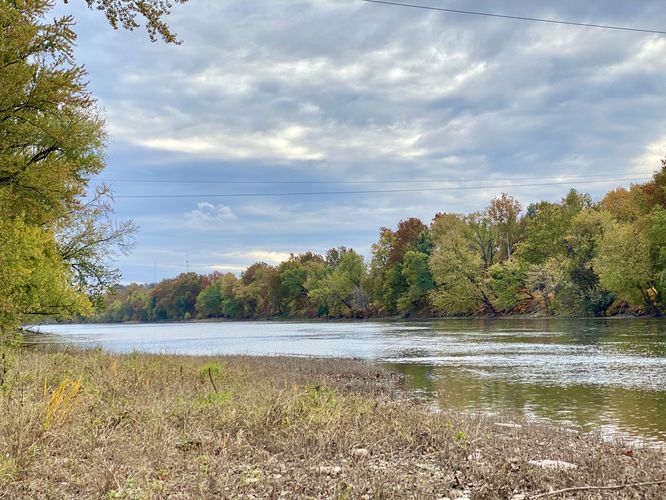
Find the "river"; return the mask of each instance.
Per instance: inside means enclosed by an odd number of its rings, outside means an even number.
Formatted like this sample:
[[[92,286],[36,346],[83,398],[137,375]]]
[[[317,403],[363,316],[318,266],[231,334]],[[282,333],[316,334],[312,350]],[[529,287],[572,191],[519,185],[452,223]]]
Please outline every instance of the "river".
[[[99,346],[113,352],[142,352],[205,355],[226,354],[324,356],[368,359],[385,364],[405,374],[409,384],[441,407],[463,411],[518,412],[530,418],[556,421],[584,431],[596,431],[608,436],[619,436],[649,445],[664,445],[666,441],[666,321],[657,319],[521,319],[457,320],[427,321],[299,322],[231,322],[152,324],[52,325],[38,327],[47,335],[31,337],[33,342]]]

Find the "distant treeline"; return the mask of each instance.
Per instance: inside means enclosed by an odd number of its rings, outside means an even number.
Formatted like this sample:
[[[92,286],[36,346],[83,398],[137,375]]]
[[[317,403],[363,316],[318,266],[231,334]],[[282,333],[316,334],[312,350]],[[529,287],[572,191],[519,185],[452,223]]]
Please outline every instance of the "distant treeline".
[[[395,229],[381,228],[368,262],[353,250],[342,247],[330,249],[324,256],[309,252],[296,255],[276,266],[260,262],[251,265],[241,275],[213,273],[204,276],[189,272],[153,285],[132,285],[119,288],[104,297],[105,306],[95,319],[99,321],[151,321],[199,318],[329,318],[372,317],[393,315],[428,316],[536,313],[571,316],[602,316],[626,312],[658,315],[666,310],[666,160],[650,182],[612,190],[597,204],[589,196],[572,189],[559,204],[545,201],[529,205],[524,212],[518,200],[505,194],[491,200],[486,210],[469,214],[437,213],[429,226],[416,218],[403,219]]]

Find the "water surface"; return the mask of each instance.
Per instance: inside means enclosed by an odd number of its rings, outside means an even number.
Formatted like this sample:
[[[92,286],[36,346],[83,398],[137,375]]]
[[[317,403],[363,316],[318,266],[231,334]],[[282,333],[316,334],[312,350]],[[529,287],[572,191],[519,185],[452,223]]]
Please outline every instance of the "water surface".
[[[621,435],[651,443],[666,443],[666,321],[657,319],[605,320],[502,320],[457,320],[392,322],[384,321],[312,323],[302,322],[244,322],[90,325],[52,325],[39,327],[50,335],[35,337],[36,342],[98,346],[114,352],[141,352],[195,354],[240,354],[261,355],[272,354],[364,358],[385,363],[405,374],[409,383],[443,407],[470,411],[519,412],[531,418],[559,421],[586,431],[597,430],[607,435]]]

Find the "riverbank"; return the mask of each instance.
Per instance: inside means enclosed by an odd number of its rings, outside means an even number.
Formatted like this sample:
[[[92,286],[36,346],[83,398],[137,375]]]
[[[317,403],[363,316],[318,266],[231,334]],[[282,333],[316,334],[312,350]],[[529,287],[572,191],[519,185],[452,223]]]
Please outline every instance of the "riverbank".
[[[578,321],[583,320],[606,321],[625,321],[641,319],[654,319],[666,321],[666,316],[641,313],[628,313],[624,312],[610,316],[561,316],[536,313],[526,314],[473,315],[465,316],[421,316],[417,315],[405,316],[371,316],[360,318],[314,318],[281,316],[262,318],[244,318],[240,319],[222,318],[200,318],[169,320],[137,321],[115,321],[109,322],[92,320],[53,321],[45,320],[41,322],[22,327],[20,331],[24,334],[40,334],[39,326],[64,325],[98,325],[102,324],[119,325],[150,325],[183,324],[252,323],[293,323],[332,324],[375,322],[423,322],[452,321],[468,321],[472,320],[489,321],[503,321],[526,320],[542,321],[549,320],[565,320]]]
[[[666,463],[663,451],[633,449],[551,426],[446,411],[432,412],[403,389],[400,376],[360,361],[277,357],[199,357],[138,354],[116,355],[97,350],[54,352],[23,350],[6,352],[0,367],[0,497],[57,497],[155,498],[168,497],[289,498],[316,497],[351,498],[510,498],[517,495],[535,496],[555,490],[580,486],[606,487],[666,480]],[[611,493],[614,498],[664,498],[666,484],[606,490],[579,490],[578,498],[603,498]]]

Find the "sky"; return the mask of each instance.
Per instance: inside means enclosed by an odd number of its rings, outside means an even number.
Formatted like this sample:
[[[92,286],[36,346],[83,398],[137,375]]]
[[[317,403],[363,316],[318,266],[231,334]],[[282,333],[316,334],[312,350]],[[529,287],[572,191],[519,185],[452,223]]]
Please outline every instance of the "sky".
[[[414,216],[429,224],[435,213],[482,211],[493,197],[508,191],[525,206],[539,200],[559,201],[572,186],[599,199],[610,189],[650,176],[666,153],[666,35],[588,28],[455,14],[368,3],[357,0],[192,0],[176,7],[167,21],[184,43],[177,46],[150,42],[145,31],[114,31],[99,12],[87,10],[83,1],[58,6],[57,13],[72,13],[77,21],[77,62],[84,65],[108,128],[107,168],[91,185],[106,181],[114,191],[116,219],[133,219],[140,228],[133,253],[118,260],[125,282],[151,282],[186,272],[240,272],[256,260],[275,264],[295,253],[348,246],[367,256],[381,226],[394,227],[402,219]],[[423,5],[666,31],[666,5],[661,1],[567,0],[555,2],[466,0],[414,1]]]

